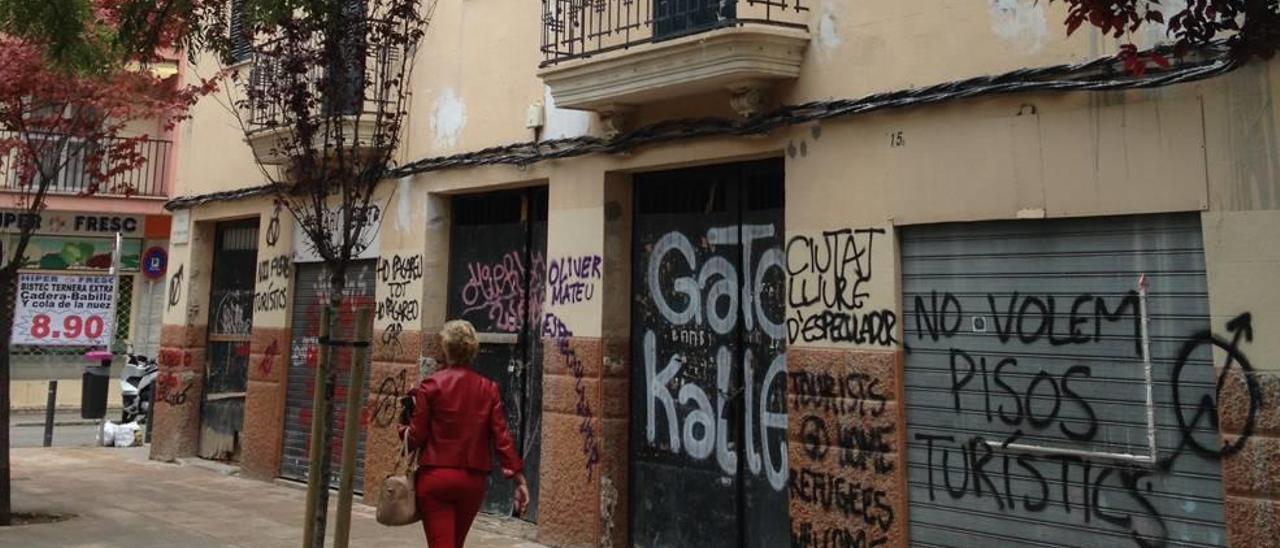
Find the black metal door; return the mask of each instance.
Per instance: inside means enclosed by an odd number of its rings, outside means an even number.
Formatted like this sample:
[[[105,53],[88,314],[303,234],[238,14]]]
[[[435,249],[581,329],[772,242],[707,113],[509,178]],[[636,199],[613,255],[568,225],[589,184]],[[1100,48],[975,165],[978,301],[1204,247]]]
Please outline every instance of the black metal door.
[[[632,312],[632,390],[631,521],[632,545],[640,547],[681,546],[786,546],[790,544],[788,515],[785,384],[783,217],[782,161],[763,161],[636,176],[633,281],[636,298]]]
[[[542,351],[540,329],[545,292],[547,223],[547,191],[545,187],[458,197],[453,200],[449,283],[448,318],[469,320],[481,335],[481,349],[473,368],[498,383],[502,391],[510,425],[524,459],[531,497],[530,505],[523,518],[536,522],[541,437]],[[495,470],[489,481],[484,510],[489,513],[510,514],[513,484],[504,479],[495,463]]]
[[[202,422],[199,455],[204,458],[235,461],[239,455],[239,434],[242,429],[252,326],[254,279],[257,256],[258,220],[249,220],[220,223],[216,225],[208,323],[207,363],[201,413]]]
[[[282,453],[281,476],[305,482],[309,471],[309,447],[316,368],[320,351],[319,338],[323,308],[329,299],[330,272],[320,263],[296,265],[292,317],[292,338],[286,400],[286,415]],[[372,324],[375,290],[375,260],[355,261],[348,267],[343,299],[339,309],[337,331],[332,337],[341,340],[354,340],[357,334],[355,319],[363,315]],[[347,387],[350,382],[350,370],[354,356],[352,347],[338,347],[331,362],[336,378],[330,425],[329,445],[330,453],[330,485],[337,487],[341,462],[341,446],[345,424]],[[358,493],[364,483],[365,431],[357,437],[357,455],[354,485]],[[367,402],[370,380],[366,375],[363,400]],[[366,362],[366,373],[372,369]]]

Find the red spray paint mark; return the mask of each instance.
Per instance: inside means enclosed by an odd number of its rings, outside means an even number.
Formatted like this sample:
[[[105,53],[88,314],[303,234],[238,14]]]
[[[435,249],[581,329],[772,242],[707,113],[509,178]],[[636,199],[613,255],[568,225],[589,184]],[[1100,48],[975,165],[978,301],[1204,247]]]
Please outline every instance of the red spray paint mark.
[[[168,348],[160,350],[159,360],[159,364],[164,367],[177,367],[181,365],[183,352],[177,349]]]
[[[260,372],[265,375],[270,375],[273,369],[275,361],[279,354],[279,348],[278,341],[273,339],[266,349],[263,359],[259,363],[258,367]]]

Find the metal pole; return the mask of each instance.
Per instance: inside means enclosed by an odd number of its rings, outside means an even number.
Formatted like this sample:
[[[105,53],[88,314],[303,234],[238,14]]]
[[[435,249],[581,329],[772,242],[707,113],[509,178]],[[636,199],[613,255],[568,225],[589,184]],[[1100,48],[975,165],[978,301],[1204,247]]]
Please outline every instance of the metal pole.
[[[120,327],[114,324],[118,318],[117,309],[119,297],[119,265],[121,260],[122,244],[123,239],[122,233],[116,232],[114,241],[111,266],[109,272],[112,287],[111,292],[111,305],[110,309],[112,329],[106,334],[106,343],[103,349],[109,352],[113,352],[112,347],[115,333]]]
[[[1157,431],[1153,390],[1153,367],[1150,348],[1151,344],[1149,330],[1150,319],[1147,305],[1148,301],[1149,281],[1143,272],[1139,277],[1138,284],[1142,353],[1144,368],[1147,438],[1150,457],[1152,463],[1158,461]]]
[[[369,345],[372,338],[372,319],[369,307],[361,307],[356,313],[356,334],[352,356],[346,403],[339,488],[339,496],[335,528],[334,548],[347,548],[349,543],[354,477],[356,461],[357,440],[359,432],[359,411],[363,405],[365,362],[369,353]]]
[[[329,373],[330,363],[330,346],[328,342],[332,329],[330,318],[336,311],[327,303],[322,309],[320,325],[320,353],[316,369],[313,399],[307,494],[305,508],[303,548],[323,548],[325,516],[327,510],[328,480],[327,451],[329,399],[333,392],[332,379]]]
[[[153,381],[150,391],[149,397],[150,401],[147,413],[147,421],[144,439],[145,443],[151,443],[152,437],[152,432],[154,421],[154,412],[156,404],[156,392],[155,381]]]
[[[150,387],[146,419],[146,426],[144,434],[144,443],[149,444],[152,439],[152,432],[154,421],[154,417],[156,390],[156,384],[154,378]],[[148,279],[146,282],[147,288],[146,295],[148,297],[142,300],[145,311],[142,316],[144,318],[151,318],[154,311],[153,306],[153,296],[158,287],[155,280]],[[150,347],[150,341],[154,341],[154,324],[150,322],[145,322],[144,325],[148,326],[147,335],[145,339]],[[153,352],[145,351],[153,358],[157,358]]]
[[[43,447],[52,447],[57,388],[58,380],[50,380],[48,383],[48,388],[44,428],[44,432]]]

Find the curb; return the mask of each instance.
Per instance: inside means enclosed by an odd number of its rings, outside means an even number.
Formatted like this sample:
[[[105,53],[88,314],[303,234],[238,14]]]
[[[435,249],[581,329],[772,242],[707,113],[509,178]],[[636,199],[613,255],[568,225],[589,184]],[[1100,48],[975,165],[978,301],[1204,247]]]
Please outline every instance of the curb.
[[[62,416],[55,415],[54,426],[76,426],[97,425],[99,421],[112,420],[113,417],[118,419],[123,410],[118,408],[108,408],[102,419],[84,419],[79,417],[77,412],[68,417],[68,413],[58,413]],[[18,413],[11,413],[10,427],[43,427],[45,423],[44,412],[35,413],[26,412]]]
[[[98,421],[93,419],[78,419],[74,420],[64,420],[60,421],[56,420],[52,425],[56,427],[61,426],[81,426],[94,425],[98,424]],[[42,421],[16,422],[11,424],[12,427],[42,427],[46,424]]]
[[[236,465],[227,464],[198,457],[185,457],[176,459],[176,463],[182,466],[197,468],[209,471],[225,476],[238,476],[240,472],[240,467]]]

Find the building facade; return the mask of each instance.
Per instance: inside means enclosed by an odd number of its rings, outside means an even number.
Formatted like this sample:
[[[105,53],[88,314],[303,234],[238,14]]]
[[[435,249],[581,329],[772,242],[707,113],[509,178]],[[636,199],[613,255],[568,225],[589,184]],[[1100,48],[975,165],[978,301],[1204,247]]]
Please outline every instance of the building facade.
[[[1116,52],[1116,42],[1088,31],[1065,37],[1063,6],[1041,2],[737,1],[696,9],[672,2],[442,2],[417,56],[411,106],[395,178],[383,183],[365,253],[348,278],[351,318],[372,324],[371,366],[360,424],[364,494],[391,468],[396,403],[440,349],[433,335],[447,319],[469,318],[483,334],[477,369],[499,381],[529,469],[539,541],[558,546],[693,546],[1268,545],[1280,537],[1279,347],[1271,335],[1280,325],[1280,176],[1274,61],[1208,67],[1168,85],[1086,93],[1044,83],[1136,79],[1082,64]],[[152,456],[232,458],[252,477],[305,479],[318,305],[327,293],[323,267],[308,256],[290,218],[265,193],[248,145],[221,105],[205,101],[183,129],[162,337],[162,387]],[[486,511],[510,512],[508,486],[493,482]],[[1028,67],[1056,67],[1043,73],[1002,75]]]
[[[118,355],[130,350],[154,358],[159,351],[165,282],[163,274],[167,261],[170,215],[164,204],[171,198],[177,167],[177,132],[165,130],[160,120],[140,120],[127,126],[115,139],[140,139],[135,150],[144,160],[137,168],[97,181],[86,166],[86,142],[50,134],[47,142],[60,144],[42,146],[53,165],[61,166],[44,199],[45,209],[33,218],[27,212],[30,187],[22,184],[17,161],[0,161],[0,246],[11,250],[22,227],[35,224],[21,276],[52,276],[61,281],[95,279],[110,272],[117,233],[121,240],[114,301],[110,312],[63,314],[50,305],[21,298],[14,333],[11,403],[15,409],[43,409],[47,403],[48,380],[59,380],[56,404],[63,408],[79,407],[84,352],[109,345]],[[151,68],[163,77],[179,73],[177,61],[159,62]],[[108,406],[121,407],[119,388],[114,382],[109,385]],[[16,151],[4,160],[18,160]],[[69,307],[83,313],[82,306]],[[39,326],[42,313],[46,323]]]

